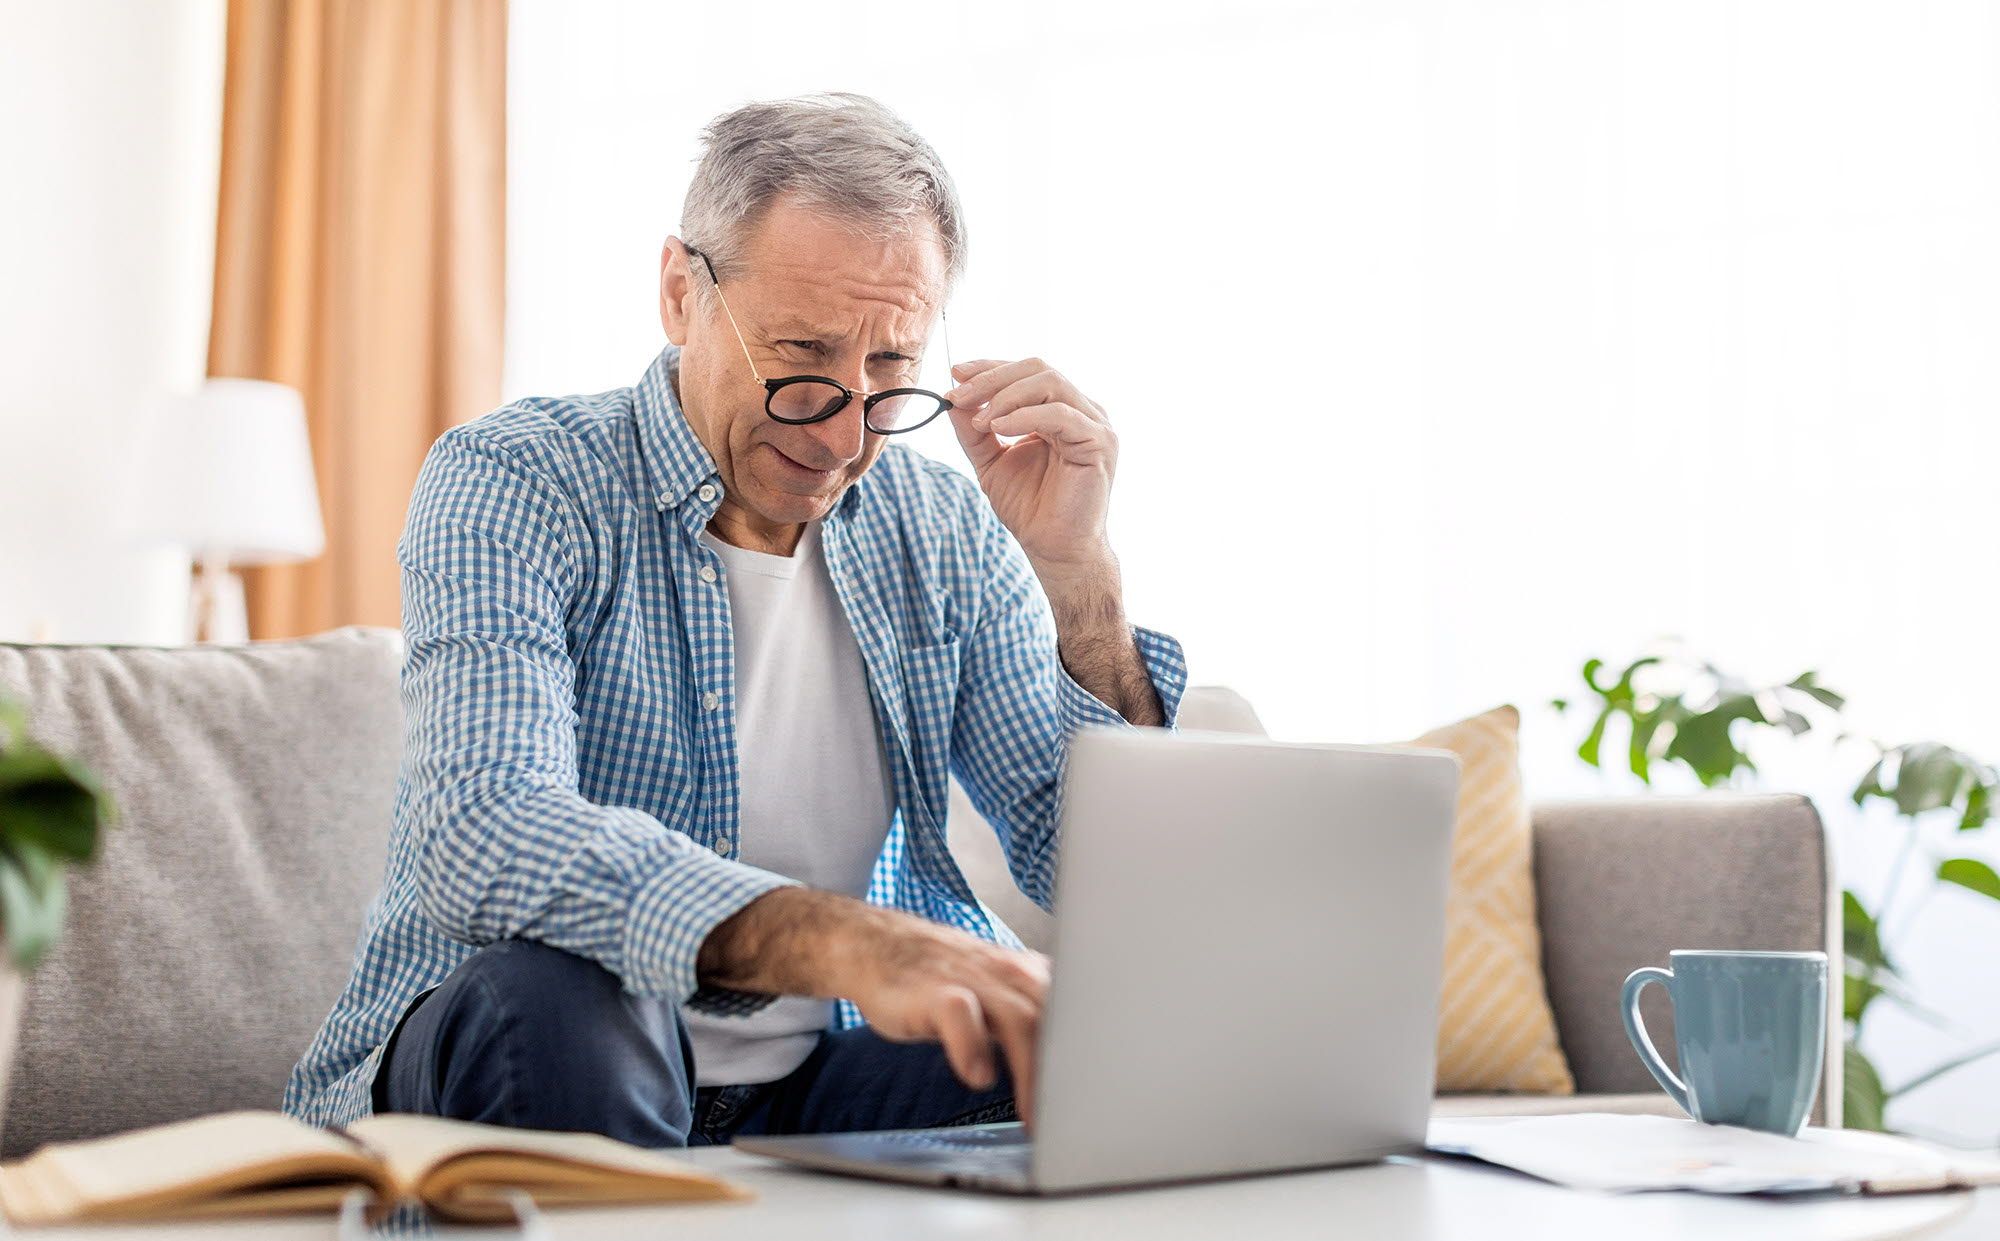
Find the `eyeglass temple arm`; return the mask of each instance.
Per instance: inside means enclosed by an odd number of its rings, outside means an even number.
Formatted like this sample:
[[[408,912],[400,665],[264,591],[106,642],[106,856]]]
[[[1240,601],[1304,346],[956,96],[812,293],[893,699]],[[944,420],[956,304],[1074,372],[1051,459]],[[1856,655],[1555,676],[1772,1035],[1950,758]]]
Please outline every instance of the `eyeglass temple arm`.
[[[705,253],[683,243],[688,252],[701,259],[711,278],[718,300],[721,304],[753,375],[761,385],[766,383],[748,350],[747,345],[720,289],[719,281],[712,263]]]
[[[940,320],[944,346],[947,360],[947,378],[955,385],[957,380],[953,363],[949,335],[948,313],[940,308]],[[951,408],[951,402],[946,401],[947,408]]]

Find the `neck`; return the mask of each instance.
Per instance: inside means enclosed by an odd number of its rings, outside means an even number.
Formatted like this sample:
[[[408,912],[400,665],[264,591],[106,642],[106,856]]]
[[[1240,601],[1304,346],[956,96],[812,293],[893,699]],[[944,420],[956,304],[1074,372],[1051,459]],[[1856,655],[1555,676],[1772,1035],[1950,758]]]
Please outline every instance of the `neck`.
[[[707,527],[712,534],[731,545],[768,554],[788,557],[794,554],[805,529],[805,524],[774,525],[726,501],[716,510]]]

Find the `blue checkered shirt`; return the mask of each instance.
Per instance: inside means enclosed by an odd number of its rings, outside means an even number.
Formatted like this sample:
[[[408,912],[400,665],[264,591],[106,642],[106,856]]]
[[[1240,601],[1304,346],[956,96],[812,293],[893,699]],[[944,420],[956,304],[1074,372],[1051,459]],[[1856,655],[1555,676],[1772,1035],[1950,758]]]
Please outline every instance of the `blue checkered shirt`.
[[[350,981],[289,1079],[284,1110],[318,1124],[345,1124],[367,1114],[382,1046],[408,1003],[443,980],[480,945],[508,937],[538,940],[602,963],[631,991],[722,1014],[752,1012],[771,998],[699,985],[697,949],[715,925],[788,878],[740,863],[732,630],[721,562],[697,540],[724,496],[714,463],[681,414],[674,387],[679,348],[668,346],[636,386],[587,396],[522,400],[445,433],[426,456],[399,544],[407,657],[401,674],[404,738],[385,881],[367,915]],[[955,775],[999,836],[1019,888],[1046,909],[1052,896],[1061,777],[1073,728],[1123,719],[1069,676],[1058,659],[1053,615],[1024,554],[969,477],[892,443],[822,520],[825,564],[857,637],[893,778],[896,809],[867,897],[1008,945],[1019,941],[972,893],[946,846],[948,776]],[[1172,637],[1134,626],[1133,635],[1171,725],[1185,685],[1183,653]],[[855,1025],[860,1015],[843,1001],[835,1021]]]

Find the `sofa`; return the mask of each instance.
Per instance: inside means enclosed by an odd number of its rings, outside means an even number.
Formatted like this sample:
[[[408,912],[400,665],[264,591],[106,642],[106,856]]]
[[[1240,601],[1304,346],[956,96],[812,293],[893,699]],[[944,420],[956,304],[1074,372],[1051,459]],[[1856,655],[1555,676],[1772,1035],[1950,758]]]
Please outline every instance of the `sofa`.
[[[277,1108],[288,1073],[343,985],[365,910],[382,877],[400,743],[399,632],[358,626],[297,640],[180,648],[0,644],[0,695],[24,702],[35,734],[99,773],[120,811],[95,865],[73,875],[64,938],[30,981],[0,1138],[0,1156],[15,1158],[48,1141],[87,1137],[231,1108]],[[1616,1009],[1620,982],[1633,967],[1665,963],[1672,947],[1838,950],[1827,841],[1814,807],[1800,796],[1712,796],[1547,803],[1534,808],[1535,872],[1549,996],[1579,1093],[1562,1097],[1486,1096],[1440,1098],[1441,1114],[1574,1110],[1673,1111],[1628,1046]],[[1046,943],[1047,918],[1010,888],[990,833],[958,792],[948,831],[977,893],[1031,944]],[[1182,727],[1259,731],[1250,705],[1228,690],[1201,688],[1188,693]],[[1816,1120],[1838,1124],[1839,1045],[1834,1040]],[[1648,1023],[1671,1058],[1671,1019],[1657,988],[1648,990]]]

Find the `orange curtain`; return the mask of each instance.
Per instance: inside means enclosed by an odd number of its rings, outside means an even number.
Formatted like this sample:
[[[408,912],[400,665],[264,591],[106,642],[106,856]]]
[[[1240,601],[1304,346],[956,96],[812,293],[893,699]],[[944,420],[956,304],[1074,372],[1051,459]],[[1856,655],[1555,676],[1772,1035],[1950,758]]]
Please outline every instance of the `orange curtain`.
[[[248,570],[245,581],[251,635],[257,639],[301,635],[348,623],[398,625],[401,596],[395,550],[415,473],[436,435],[498,403],[503,319],[506,8],[504,0],[229,0],[223,144],[209,374],[285,382],[304,393],[327,536],[327,553],[311,563]]]

